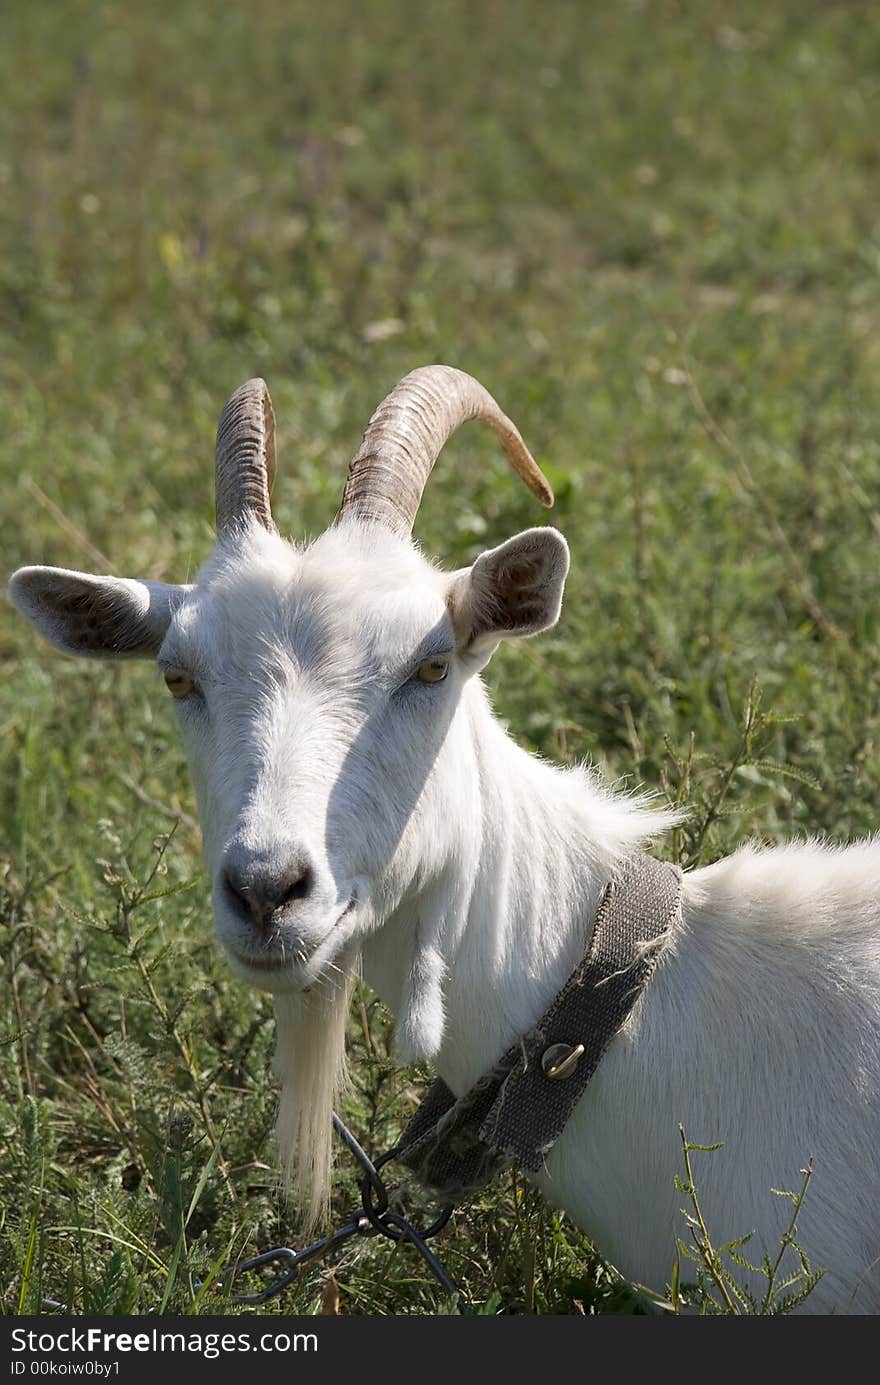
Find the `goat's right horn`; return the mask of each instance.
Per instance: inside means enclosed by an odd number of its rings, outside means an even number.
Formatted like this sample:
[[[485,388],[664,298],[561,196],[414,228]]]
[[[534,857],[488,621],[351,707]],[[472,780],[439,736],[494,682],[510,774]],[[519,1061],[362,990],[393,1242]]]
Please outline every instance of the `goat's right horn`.
[[[268,389],[264,380],[256,378],[248,381],[233,393],[222,411],[217,430],[215,465],[215,493],[217,534],[221,535],[251,514],[268,530],[275,532],[270,506],[270,496],[275,474],[275,429],[274,414]]]
[[[549,507],[554,503],[553,490],[534,460],[516,427],[478,381],[462,371],[441,364],[419,368],[403,378],[374,413],[359,450],[352,460],[337,521],[351,516],[381,522],[400,534],[410,535],[427,479],[444,444],[463,422],[476,418],[488,424],[497,435],[510,464],[541,503]]]

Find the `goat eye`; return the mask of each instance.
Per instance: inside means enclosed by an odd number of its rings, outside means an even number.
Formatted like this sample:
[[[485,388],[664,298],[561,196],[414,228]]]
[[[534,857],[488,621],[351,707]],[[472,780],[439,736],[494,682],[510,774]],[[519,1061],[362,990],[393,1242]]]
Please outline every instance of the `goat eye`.
[[[449,663],[448,657],[433,657],[422,660],[417,669],[417,676],[420,681],[431,683],[442,681],[447,675]]]
[[[184,670],[178,669],[171,669],[164,674],[165,683],[169,690],[176,699],[184,698],[192,691],[195,685],[192,676]]]

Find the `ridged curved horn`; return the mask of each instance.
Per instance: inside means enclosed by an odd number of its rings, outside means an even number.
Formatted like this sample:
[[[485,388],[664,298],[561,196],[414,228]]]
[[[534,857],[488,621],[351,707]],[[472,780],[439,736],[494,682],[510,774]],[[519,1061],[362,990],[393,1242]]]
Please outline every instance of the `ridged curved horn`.
[[[218,423],[215,462],[215,493],[217,534],[221,535],[249,515],[253,515],[269,532],[275,532],[270,506],[270,496],[275,474],[275,423],[271,400],[264,380],[257,378],[248,381],[236,390],[225,405]]]
[[[462,371],[442,365],[432,365],[415,370],[400,381],[375,412],[366,431],[362,445],[351,462],[337,522],[352,516],[381,522],[400,534],[410,535],[427,479],[444,444],[463,423],[476,418],[488,424],[498,436],[509,463],[536,497],[548,508],[555,502],[552,489],[529,452],[517,428],[478,381]]]

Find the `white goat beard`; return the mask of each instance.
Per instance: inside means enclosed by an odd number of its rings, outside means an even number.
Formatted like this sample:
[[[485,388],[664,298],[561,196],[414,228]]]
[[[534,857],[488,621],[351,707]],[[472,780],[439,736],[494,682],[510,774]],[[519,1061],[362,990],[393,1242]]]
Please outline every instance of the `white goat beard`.
[[[332,977],[318,983],[305,993],[276,996],[277,1041],[275,1068],[281,1087],[276,1130],[285,1189],[302,1211],[308,1231],[315,1228],[329,1211],[333,1146],[332,1117],[338,1095],[346,1080],[345,1040],[350,999],[357,974],[357,965],[353,962]]]

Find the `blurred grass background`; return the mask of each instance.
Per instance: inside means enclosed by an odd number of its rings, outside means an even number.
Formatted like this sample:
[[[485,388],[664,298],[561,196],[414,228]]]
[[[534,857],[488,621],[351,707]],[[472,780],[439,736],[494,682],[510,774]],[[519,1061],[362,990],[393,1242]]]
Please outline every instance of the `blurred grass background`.
[[[570,540],[573,562],[562,623],[550,638],[500,652],[487,673],[498,711],[522,742],[559,759],[593,758],[612,781],[658,787],[692,807],[692,822],[669,846],[685,862],[712,860],[739,841],[819,832],[841,840],[876,829],[880,774],[877,746],[880,300],[880,30],[867,3],[800,0],[438,3],[254,0],[246,9],[181,0],[70,0],[61,7],[7,0],[0,17],[0,544],[5,571],[28,561],[182,581],[211,549],[213,428],[227,394],[250,374],[267,377],[278,414],[280,474],[273,505],[281,528],[300,538],[320,531],[334,514],[348,462],[375,403],[413,366],[442,360],[478,375],[518,423],[558,491],[553,520]],[[194,1287],[213,1265],[297,1235],[274,1187],[271,1007],[230,980],[214,942],[189,785],[166,697],[151,667],[76,664],[48,651],[7,605],[0,612],[0,1293],[5,1312],[57,1298],[81,1311],[207,1311],[218,1302]],[[636,1311],[642,1304],[573,1230],[509,1178],[457,1218],[442,1253],[486,1312]],[[508,473],[490,438],[467,429],[446,450],[416,527],[424,546],[451,567],[543,517]],[[375,1150],[391,1139],[415,1100],[420,1073],[398,1073],[388,1049],[388,1018],[367,994],[353,1016],[351,1117]],[[363,1242],[335,1267],[346,1312],[440,1312],[438,1292],[408,1252]],[[314,1272],[284,1300],[290,1310],[313,1311],[323,1280]],[[769,717],[744,733],[744,709],[756,677]],[[160,862],[156,845],[181,820]],[[339,1209],[354,1195],[343,1173]]]

